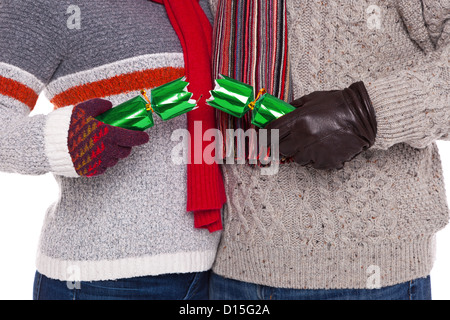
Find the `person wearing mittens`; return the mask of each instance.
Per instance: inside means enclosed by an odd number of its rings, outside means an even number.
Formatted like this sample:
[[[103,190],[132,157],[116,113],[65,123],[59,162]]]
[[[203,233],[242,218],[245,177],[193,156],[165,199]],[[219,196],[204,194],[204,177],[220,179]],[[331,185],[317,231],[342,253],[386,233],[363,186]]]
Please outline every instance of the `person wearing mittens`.
[[[214,73],[216,77],[221,74],[266,91],[293,105],[296,109],[268,124],[265,129],[279,131],[279,152],[284,160],[276,174],[263,175],[261,168],[245,164],[222,164],[228,202],[224,214],[224,230],[211,277],[210,294],[212,299],[310,299],[367,300],[384,299],[431,300],[430,273],[433,267],[436,234],[448,224],[449,214],[440,159],[436,141],[450,139],[450,4],[443,0],[341,1],[249,1],[211,0],[216,15],[215,28]],[[220,129],[252,128],[247,118],[237,119],[225,113],[218,113]]]
[[[213,80],[210,74],[211,12],[207,1],[149,1],[145,0],[107,1],[77,1],[76,5],[68,1],[42,0],[21,2],[5,0],[0,5],[0,171],[31,175],[53,174],[60,188],[59,199],[48,208],[42,228],[36,263],[37,267],[33,296],[35,300],[160,299],[207,299],[209,270],[214,260],[222,227],[220,213],[224,198],[221,176],[218,166],[199,163],[178,165],[171,160],[171,151],[179,142],[170,139],[176,129],[192,130],[194,121],[200,122],[205,130],[215,126],[210,108],[199,103],[197,110],[164,122],[157,119],[153,127],[145,131],[135,131],[111,126],[95,118],[123,102],[137,96],[143,88],[148,91],[185,75],[195,99],[211,88]],[[39,95],[43,90],[56,109],[45,115],[30,116]]]

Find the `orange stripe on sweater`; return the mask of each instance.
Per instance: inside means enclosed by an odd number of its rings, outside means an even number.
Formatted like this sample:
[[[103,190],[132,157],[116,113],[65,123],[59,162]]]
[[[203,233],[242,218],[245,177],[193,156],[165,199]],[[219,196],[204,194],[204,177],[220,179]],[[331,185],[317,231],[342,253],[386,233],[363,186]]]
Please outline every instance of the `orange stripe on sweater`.
[[[34,90],[19,82],[11,79],[0,76],[0,94],[6,96],[10,97],[23,103],[28,106],[32,111],[35,106],[38,99],[38,94]]]
[[[164,67],[164,68],[152,69],[114,76],[114,77],[73,87],[53,97],[50,101],[58,108],[59,108],[71,105],[76,105],[84,101],[96,98],[101,98],[147,88],[151,88],[160,86],[166,83],[181,77],[185,75],[185,68]]]

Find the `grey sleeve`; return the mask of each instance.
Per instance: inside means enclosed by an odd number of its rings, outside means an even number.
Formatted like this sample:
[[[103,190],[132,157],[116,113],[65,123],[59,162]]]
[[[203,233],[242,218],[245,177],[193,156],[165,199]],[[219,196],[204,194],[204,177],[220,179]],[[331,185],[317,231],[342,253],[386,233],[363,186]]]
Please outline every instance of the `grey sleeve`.
[[[213,15],[214,16],[215,16],[217,11],[217,7],[219,0],[208,0],[208,1],[210,5],[211,11]]]
[[[45,153],[44,131],[45,121],[45,116],[38,116],[30,117],[24,116],[25,108],[20,109],[16,106],[16,110],[6,110],[5,106],[0,104],[0,122],[2,125],[0,132],[0,171],[12,173],[29,174],[35,175],[44,174],[50,171],[49,163]]]
[[[0,171],[37,175],[52,171],[46,149],[46,133],[49,117],[45,115],[30,116],[30,112],[34,108],[38,96],[43,90],[62,60],[64,53],[64,46],[62,34],[64,26],[64,13],[60,14],[55,10],[57,1],[42,0],[30,1],[1,0],[0,5]],[[54,120],[59,117],[52,116]]]
[[[210,6],[210,2],[207,0],[200,0],[199,3],[202,8],[207,16],[212,25],[214,24],[214,16],[215,16],[213,11],[211,10],[214,9]]]
[[[374,148],[385,149],[399,143],[406,143],[416,148],[425,148],[437,140],[450,140],[450,5],[444,6],[443,1],[427,0],[422,1],[398,0],[396,4],[410,37],[423,51],[423,57],[409,69],[379,79],[369,84],[367,88],[375,109],[378,125],[378,133]]]

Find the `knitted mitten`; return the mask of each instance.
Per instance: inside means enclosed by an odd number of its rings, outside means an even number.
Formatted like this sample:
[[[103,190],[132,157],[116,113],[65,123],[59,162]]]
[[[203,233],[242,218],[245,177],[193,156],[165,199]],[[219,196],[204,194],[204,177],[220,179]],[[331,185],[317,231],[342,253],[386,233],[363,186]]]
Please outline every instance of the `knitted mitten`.
[[[72,113],[69,129],[68,138],[68,146],[70,155],[76,172],[81,176],[91,177],[104,173],[106,169],[117,164],[118,160],[125,158],[130,155],[132,147],[146,143],[150,140],[147,132],[134,131],[108,125],[94,118],[112,108],[112,102],[101,99],[93,99],[75,106]]]

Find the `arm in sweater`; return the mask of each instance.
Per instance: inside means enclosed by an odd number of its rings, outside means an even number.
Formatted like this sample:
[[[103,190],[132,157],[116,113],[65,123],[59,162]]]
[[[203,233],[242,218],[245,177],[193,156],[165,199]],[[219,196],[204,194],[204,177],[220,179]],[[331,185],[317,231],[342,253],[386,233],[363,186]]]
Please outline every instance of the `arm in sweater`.
[[[450,140],[450,8],[441,1],[397,0],[397,7],[412,40],[420,46],[423,52],[423,59],[410,69],[379,79],[366,85],[375,109],[378,126],[378,132],[374,148],[386,149],[398,143],[406,143],[416,148],[423,148],[440,139],[445,140]]]
[[[210,6],[211,12],[213,17],[215,17],[217,9],[218,1],[220,0],[208,0]]]
[[[45,115],[30,116],[39,95],[63,59],[63,32],[67,29],[64,14],[57,14],[50,1],[24,1],[3,0],[0,5],[0,162],[0,171],[37,175],[49,172],[70,176],[77,176],[71,164],[67,148],[67,132],[70,121],[71,108],[64,108]]]

